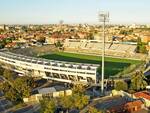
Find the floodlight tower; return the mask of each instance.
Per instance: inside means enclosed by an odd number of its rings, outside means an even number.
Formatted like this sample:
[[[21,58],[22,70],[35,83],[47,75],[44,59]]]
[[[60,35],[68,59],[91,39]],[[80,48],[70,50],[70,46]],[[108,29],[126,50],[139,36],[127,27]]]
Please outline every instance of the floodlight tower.
[[[63,25],[64,21],[62,20],[60,20],[59,23],[61,25]]]
[[[104,70],[104,68],[105,64],[104,66],[105,54],[105,26],[106,22],[109,22],[109,12],[100,12],[99,15],[99,21],[102,22],[103,22],[103,33],[102,46],[102,64],[101,68],[102,66],[101,70],[102,68],[101,73],[102,71],[101,76],[101,93],[104,94],[104,73],[105,75]]]

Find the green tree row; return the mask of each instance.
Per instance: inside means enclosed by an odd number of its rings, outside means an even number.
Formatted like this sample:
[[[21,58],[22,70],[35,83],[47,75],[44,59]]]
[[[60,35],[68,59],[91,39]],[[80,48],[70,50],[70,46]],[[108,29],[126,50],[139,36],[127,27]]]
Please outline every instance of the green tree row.
[[[128,89],[135,91],[139,91],[145,89],[148,84],[147,83],[147,79],[143,73],[142,71],[136,71],[131,77],[131,81],[130,88],[127,83],[122,80],[123,81],[120,81],[116,82],[115,87],[116,90],[121,90],[128,91]]]
[[[57,99],[45,99],[41,101],[41,113],[54,113],[55,109],[56,111],[57,106],[61,106],[64,109],[68,111],[72,109],[76,109],[80,110],[86,106],[89,102],[89,97],[85,95],[84,94],[84,90],[85,92],[84,86],[80,85],[76,85],[72,90],[73,90],[73,94],[74,95],[61,97]]]
[[[142,42],[140,37],[139,39],[138,37],[137,44],[137,53],[143,53],[147,54],[148,53],[148,49],[147,51],[146,46],[147,44]]]
[[[31,93],[31,91],[35,84],[34,83],[34,79],[30,77],[25,76],[23,77],[16,77],[16,73],[13,72],[9,70],[5,69],[3,73],[3,77],[5,81],[6,82],[3,82],[0,86],[0,91],[1,89],[4,93],[4,95],[5,97],[13,102],[18,103],[18,102],[22,102],[24,97],[29,97]]]
[[[6,44],[10,43],[16,38],[13,37],[9,37],[11,38],[5,38],[7,39],[0,40],[0,49],[4,48]]]

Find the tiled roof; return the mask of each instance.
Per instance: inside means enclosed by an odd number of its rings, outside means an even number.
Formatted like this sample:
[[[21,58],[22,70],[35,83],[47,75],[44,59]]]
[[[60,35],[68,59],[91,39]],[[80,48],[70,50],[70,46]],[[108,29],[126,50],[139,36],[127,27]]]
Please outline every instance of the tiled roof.
[[[16,43],[14,42],[10,43],[9,43],[5,46],[8,47],[12,47],[16,46]]]
[[[138,92],[134,94],[134,96],[140,98],[144,98],[150,100],[150,92],[144,91],[140,92]]]
[[[4,39],[8,36],[3,35],[0,35],[0,39]]]
[[[136,101],[126,103],[126,106],[131,106],[129,107],[134,106],[140,106],[144,103],[140,100],[134,100]]]

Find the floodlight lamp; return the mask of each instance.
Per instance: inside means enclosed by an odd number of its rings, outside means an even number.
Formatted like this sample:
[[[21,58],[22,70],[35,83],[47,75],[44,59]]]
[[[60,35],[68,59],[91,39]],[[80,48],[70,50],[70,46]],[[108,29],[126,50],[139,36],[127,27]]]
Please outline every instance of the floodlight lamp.
[[[99,18],[100,22],[109,22],[109,12],[107,12],[101,11],[99,14]]]

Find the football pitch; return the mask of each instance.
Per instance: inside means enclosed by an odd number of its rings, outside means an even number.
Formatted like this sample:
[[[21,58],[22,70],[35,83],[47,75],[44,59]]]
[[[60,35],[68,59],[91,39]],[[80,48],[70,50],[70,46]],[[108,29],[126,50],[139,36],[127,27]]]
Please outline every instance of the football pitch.
[[[101,66],[101,56],[97,56],[87,55],[72,53],[60,52],[55,52],[51,54],[48,54],[40,56],[42,58],[53,60],[65,61],[70,62],[84,63],[95,64],[100,64]],[[127,68],[132,65],[137,65],[141,63],[141,61],[135,60],[124,59],[118,58],[105,57],[105,75],[108,76],[113,76]]]

